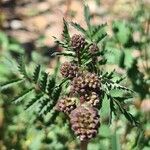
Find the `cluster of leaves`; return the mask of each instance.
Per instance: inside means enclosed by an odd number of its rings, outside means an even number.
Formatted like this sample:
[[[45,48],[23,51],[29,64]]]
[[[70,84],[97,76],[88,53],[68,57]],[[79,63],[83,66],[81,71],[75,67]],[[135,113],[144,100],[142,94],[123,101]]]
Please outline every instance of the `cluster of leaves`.
[[[23,91],[16,97],[11,101],[15,103],[20,103],[24,100],[26,96],[32,93],[33,94],[34,92],[34,97],[27,102],[26,101],[25,108],[25,109],[29,109],[30,108],[34,105],[36,108],[37,109],[38,107],[38,114],[41,115],[45,115],[51,111],[55,105],[55,104],[57,101],[61,92],[61,83],[57,85],[55,83],[56,77],[55,79],[56,74],[55,76],[56,73],[50,76],[48,73],[41,71],[41,66],[39,65],[36,66],[34,70],[33,75],[29,75],[29,73],[27,73],[24,60],[21,55],[21,57],[19,60],[19,65],[18,67],[20,72],[22,76],[19,78],[15,79],[11,81],[6,82],[2,84],[1,85],[1,91],[15,84],[25,84],[25,82],[30,82],[31,84],[31,86],[27,88],[27,89]],[[53,114],[55,114],[54,111]]]
[[[52,149],[60,149],[67,148],[69,145],[64,145],[65,141],[72,140],[72,137],[68,133],[68,129],[69,130],[66,126],[62,126],[61,122],[65,122],[64,118],[58,116],[57,123],[56,127],[48,125],[54,122],[57,113],[51,107],[53,102],[49,100],[50,104],[47,105],[47,101],[48,97],[43,91],[38,87],[44,85],[45,79],[41,79],[47,74],[47,90],[49,81],[50,83],[50,77],[52,80],[52,84],[48,91],[52,93],[52,91],[57,85],[55,85],[55,79],[57,72],[57,65],[54,74],[50,75],[42,70],[45,70],[45,60],[48,58],[43,54],[38,55],[38,52],[32,52],[31,62],[28,61],[30,59],[26,53],[25,57],[21,55],[23,49],[19,43],[18,43],[10,37],[3,33],[0,33],[0,69],[0,132],[0,138],[1,142],[0,147],[5,149],[22,149],[25,147],[32,149],[36,149],[48,147],[52,147]],[[64,135],[64,140],[60,142],[57,146],[55,144],[62,135]],[[19,51],[12,50],[10,45],[17,45]],[[53,97],[57,98],[57,90],[55,88],[56,95],[53,91]],[[36,61],[43,65],[36,65]],[[16,108],[16,103],[20,103],[23,105],[18,105]],[[46,109],[49,109],[50,114],[46,112]],[[42,105],[47,106],[47,108],[42,107]],[[33,137],[38,134],[37,138]],[[59,87],[60,83],[57,88],[61,90]],[[60,134],[60,127],[62,131]],[[39,77],[37,74],[39,71]],[[24,61],[26,61],[26,65]],[[23,108],[25,109],[23,112]],[[26,141],[30,140],[30,142]]]

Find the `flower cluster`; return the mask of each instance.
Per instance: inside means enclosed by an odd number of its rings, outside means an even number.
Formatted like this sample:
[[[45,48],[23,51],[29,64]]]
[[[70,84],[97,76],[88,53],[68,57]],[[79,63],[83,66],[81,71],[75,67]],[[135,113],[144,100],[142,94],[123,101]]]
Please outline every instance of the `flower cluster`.
[[[72,127],[72,128],[75,133],[79,138],[81,141],[88,140],[96,136],[96,135],[98,131],[99,130],[97,130],[100,124],[99,119],[99,117],[97,109],[94,108],[90,106],[88,107],[84,106],[80,106],[78,107],[74,110],[71,112],[70,116],[70,120]]]
[[[60,99],[57,104],[56,107],[57,110],[63,112],[69,116],[72,129],[74,132],[79,138],[82,141],[90,140],[91,138],[95,137],[98,132],[98,128],[100,125],[99,117],[97,108],[100,102],[100,87],[101,85],[100,80],[97,74],[86,70],[81,70],[79,66],[76,65],[76,63],[70,62],[66,62],[61,65],[60,72],[63,77],[71,80],[70,85],[71,86],[70,90],[71,96],[65,96],[61,98]],[[80,35],[76,35],[75,33],[71,39],[71,44],[72,48],[75,52],[80,51],[85,47],[86,43],[85,38]],[[89,48],[89,53],[93,54],[91,55],[93,56],[95,52],[99,50],[96,44],[92,44]]]

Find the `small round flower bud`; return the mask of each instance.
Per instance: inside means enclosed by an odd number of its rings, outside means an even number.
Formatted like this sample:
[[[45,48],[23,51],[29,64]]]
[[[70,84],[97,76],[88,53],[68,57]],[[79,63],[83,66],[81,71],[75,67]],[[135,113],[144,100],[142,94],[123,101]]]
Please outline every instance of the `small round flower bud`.
[[[69,113],[76,108],[76,98],[72,97],[68,97],[66,96],[62,98],[57,102],[56,106],[56,110],[66,113],[67,115],[71,114]]]
[[[88,86],[89,88],[96,89],[100,88],[100,82],[98,76],[94,73],[90,73],[90,72],[86,74],[85,77],[85,82]]]
[[[78,68],[74,63],[68,62],[64,62],[61,66],[61,67],[60,71],[63,77],[67,77],[71,79],[75,77],[78,72]]]
[[[79,75],[73,79],[72,84],[72,92],[75,93],[79,93],[77,94],[84,93],[86,90],[86,85],[83,74],[81,74]]]
[[[76,51],[81,49],[84,48],[86,41],[85,43],[85,38],[80,35],[74,34],[71,39],[71,44],[72,48]]]
[[[93,43],[89,48],[89,52],[94,55],[95,54],[99,51],[99,49],[96,43]]]
[[[82,103],[86,102],[86,103],[91,105],[93,107],[97,107],[98,106],[100,102],[99,96],[96,92],[92,92],[89,94],[84,94],[84,95],[80,97],[80,102]]]
[[[81,141],[84,141],[89,140],[97,135],[99,126],[100,126],[98,111],[98,110],[92,107],[78,106],[80,107],[78,107],[72,111],[69,117],[70,117],[70,120],[72,129],[77,136],[78,136]]]

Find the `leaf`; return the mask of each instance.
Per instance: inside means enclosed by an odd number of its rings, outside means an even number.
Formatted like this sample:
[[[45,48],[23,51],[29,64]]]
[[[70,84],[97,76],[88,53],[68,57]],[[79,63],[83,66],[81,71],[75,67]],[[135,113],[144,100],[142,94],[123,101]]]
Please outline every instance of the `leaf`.
[[[106,77],[109,79],[112,79],[115,72],[115,68],[114,70],[109,73],[108,73]]]
[[[24,53],[24,49],[17,43],[13,43],[8,45],[10,46],[8,47],[10,51],[16,52],[20,54],[23,54]]]
[[[81,63],[83,63],[83,65],[87,65],[91,63],[92,62],[92,58],[85,60]]]
[[[95,43],[98,43],[107,36],[107,33],[101,33],[103,34],[99,35],[94,39]]]
[[[124,50],[121,50],[121,52],[119,60],[119,64],[118,64],[120,68],[125,68],[125,55]]]
[[[56,103],[60,95],[62,88],[61,86],[57,86],[57,88],[56,86],[52,94],[52,98]]]
[[[31,88],[26,90],[21,93],[11,101],[15,103],[15,104],[20,102],[24,99],[27,94],[31,94],[29,93],[31,92],[35,89],[33,87]]]
[[[73,22],[70,23],[70,24],[79,31],[83,33],[85,36],[86,34],[86,30],[78,24]]]
[[[129,92],[132,92],[133,94],[134,91],[130,89],[125,87],[118,84],[115,84],[113,85],[114,89],[118,89],[125,90]]]
[[[114,105],[113,98],[108,94],[106,94],[108,99],[109,99],[110,103],[110,111],[109,124],[111,124],[112,118],[112,113],[113,111],[114,115],[118,115],[116,113],[115,103]]]
[[[51,116],[48,122],[46,122],[46,126],[50,126],[51,124],[55,123],[55,120],[59,113],[59,112],[55,110],[51,110]]]
[[[110,99],[110,121],[109,121],[111,125],[112,116],[112,112],[115,114],[113,115],[118,115],[116,114],[116,110],[115,105],[112,99]]]
[[[63,52],[56,52],[51,55],[52,56],[64,56],[75,57],[75,53],[70,51],[67,51]]]
[[[37,65],[33,73],[33,79],[34,83],[37,83],[40,73],[40,70],[41,66],[39,65]]]
[[[126,77],[127,76],[124,76],[119,79],[115,81],[117,84],[124,80]]]
[[[105,65],[107,61],[107,59],[103,58],[97,62],[99,63],[97,64],[101,65]]]
[[[71,50],[70,45],[70,44],[64,41],[61,41],[57,39],[57,38],[53,36],[54,39],[56,44],[60,45],[60,46],[69,50]]]
[[[55,81],[57,77],[59,72],[60,67],[60,63],[61,63],[59,58],[57,58],[56,66],[55,67],[54,72],[52,76],[53,79],[54,77]]]
[[[124,109],[121,105],[119,101],[116,101],[114,98],[114,101],[117,105],[119,109],[122,113],[123,115],[124,113],[124,115],[128,121],[131,121],[129,122],[135,126],[138,126],[139,124],[136,119],[136,118],[133,117],[132,114],[131,114]]]
[[[70,43],[70,37],[68,29],[68,25],[66,21],[64,20],[66,19],[63,19],[64,27],[63,32],[63,36],[66,43]]]
[[[105,82],[108,89],[111,90],[116,89],[120,90],[124,90],[131,93],[134,93],[134,91],[130,89],[120,85],[110,80],[106,80],[108,81],[103,81]]]
[[[2,50],[8,50],[9,42],[8,35],[7,37],[6,33],[2,32],[0,32],[0,43]]]
[[[25,110],[29,109],[34,103],[38,101],[42,98],[44,94],[42,93],[41,93],[37,95],[28,102],[25,107]]]
[[[0,85],[0,91],[2,91],[12,86],[24,81],[23,79],[15,79],[1,84]]]
[[[131,96],[118,97],[112,97],[115,99],[120,102],[122,102],[129,99],[133,98],[133,96],[129,95]]]
[[[112,145],[111,143],[112,147],[112,150],[121,150],[121,147],[119,139],[120,139],[119,136],[116,131],[115,131],[113,135],[112,136]]]
[[[91,26],[90,25],[90,19],[91,19],[89,7],[86,5],[84,5],[84,17],[87,25],[90,31]]]
[[[145,135],[144,134],[144,130],[141,128],[139,128],[137,135],[135,138],[135,142],[132,146],[132,149],[136,148],[136,146],[137,146],[141,147],[141,143],[143,143],[143,141],[142,140]]]
[[[48,93],[48,95],[51,95],[52,91],[53,92],[55,84],[55,78],[49,78],[47,85],[47,89],[46,89]]]
[[[132,37],[132,34],[130,33],[132,33],[129,26],[128,25],[125,21],[115,21],[113,24],[113,30],[117,40],[118,40],[118,42],[124,45],[127,44]]]
[[[24,78],[30,79],[28,76],[26,71],[24,59],[22,55],[21,55],[19,59],[19,64],[18,69],[19,67],[19,72],[22,74]]]
[[[47,83],[48,75],[46,72],[43,72],[42,75],[42,77],[40,81],[40,86],[41,90],[45,92],[46,90]]]
[[[44,98],[40,101],[42,102],[39,102],[39,106],[40,104],[39,109],[39,115],[45,115],[49,112],[50,112],[51,107],[51,103],[50,98]]]
[[[91,35],[92,33],[92,37],[94,40],[96,36],[97,37],[100,33],[101,35],[104,29],[107,25],[108,24],[100,24],[102,25],[98,25],[94,26],[93,24],[92,28],[92,32]]]
[[[59,85],[59,87],[60,87],[70,79],[68,78],[64,78]]]

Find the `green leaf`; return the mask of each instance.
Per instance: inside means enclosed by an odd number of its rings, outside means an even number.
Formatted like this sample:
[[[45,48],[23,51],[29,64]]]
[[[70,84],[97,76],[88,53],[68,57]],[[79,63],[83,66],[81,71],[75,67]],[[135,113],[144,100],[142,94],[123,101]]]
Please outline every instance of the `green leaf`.
[[[118,107],[119,109],[122,113],[123,115],[124,113],[124,115],[128,121],[130,121],[131,124],[135,126],[138,126],[139,124],[136,118],[131,115],[133,114],[131,114],[124,109],[121,105],[120,102],[114,99],[114,101]]]
[[[54,35],[53,37],[54,39],[56,44],[60,45],[60,46],[69,50],[71,50],[70,44],[64,41],[62,41],[58,40]]]
[[[0,44],[3,50],[8,50],[9,42],[9,40],[7,36],[4,32],[0,32]]]
[[[106,76],[108,79],[112,79],[115,72],[115,68],[114,70],[107,74]]]
[[[53,77],[49,78],[47,85],[47,89],[46,89],[48,93],[49,97],[50,96],[54,89],[55,83],[55,78],[51,78]]]
[[[47,84],[48,74],[45,72],[43,72],[42,75],[42,77],[40,81],[40,89],[45,92],[46,90]]]
[[[104,82],[109,90],[114,90],[114,89],[126,91],[132,93],[134,93],[134,91],[130,89],[116,83],[110,80],[108,80],[104,81]]]
[[[57,77],[59,72],[60,66],[60,60],[61,59],[57,58],[56,66],[55,66],[53,75],[52,76],[53,79],[54,77],[55,81]]]
[[[86,35],[86,30],[82,27],[80,27],[82,26],[76,23],[72,22],[70,24],[76,29],[81,32],[85,35]]]
[[[24,59],[22,55],[21,55],[19,59],[19,64],[18,69],[19,67],[19,71],[24,77],[25,78],[26,78],[30,80],[30,78],[28,76],[26,71]]]
[[[98,61],[99,66],[100,65],[105,65],[107,61],[108,60],[104,58]]]
[[[113,24],[113,30],[117,40],[119,40],[117,41],[124,45],[125,44],[127,44],[131,38],[132,34],[131,33],[130,27],[128,25],[125,21],[115,21]]]
[[[85,65],[87,65],[91,63],[92,62],[92,58],[84,60],[83,60],[82,64]]]
[[[75,53],[70,51],[67,51],[63,52],[56,52],[51,55],[52,56],[64,56],[75,57]]]
[[[122,76],[124,77],[119,77],[121,78],[117,80],[114,82],[118,84],[126,78],[126,76]]]
[[[14,52],[18,52],[16,53],[23,54],[24,53],[24,49],[17,43],[14,43],[9,45],[9,50],[13,51]]]
[[[140,127],[135,138],[135,141],[133,145],[132,144],[132,149],[136,148],[137,145],[140,149],[141,145],[142,147],[141,143],[145,144],[143,142],[143,138],[145,135],[144,134],[144,130],[141,128]]]
[[[40,71],[41,66],[39,65],[38,64],[34,70],[33,75],[33,79],[34,83],[37,83],[38,79],[39,79]]]
[[[41,116],[42,115],[46,115],[49,111],[50,113],[51,108],[52,110],[51,106],[51,102],[50,98],[43,98],[39,103],[40,107],[39,105],[39,115]]]
[[[84,5],[84,15],[86,23],[90,31],[91,26],[90,25],[90,19],[91,19],[89,7],[86,5]]]
[[[43,93],[39,93],[41,94],[38,94],[27,103],[25,107],[25,110],[29,109],[31,106],[42,98],[44,94]]]
[[[70,37],[68,29],[68,25],[66,21],[64,20],[66,19],[63,19],[64,27],[63,32],[63,36],[66,43],[70,43]]]
[[[61,93],[62,87],[61,86],[57,86],[57,88],[56,86],[52,94],[52,99],[55,101],[57,101]]]
[[[16,79],[3,83],[0,84],[0,91],[2,91],[12,86],[24,81],[23,79]]]
[[[112,147],[112,150],[121,150],[121,147],[119,139],[120,139],[119,136],[116,131],[115,132],[112,136],[112,145],[111,143]]]
[[[112,116],[112,112],[116,115],[117,115],[116,112],[115,103],[114,105],[113,99],[110,98],[110,118],[109,122],[111,125]]]
[[[133,98],[133,96],[129,95],[128,96],[120,97],[112,97],[115,99],[120,102],[122,102],[129,99]]]
[[[116,113],[115,103],[114,105],[113,98],[108,94],[106,94],[107,98],[110,102],[110,113],[109,120],[109,124],[111,124],[112,120],[112,113],[114,113],[114,115],[118,115]]]
[[[94,43],[98,43],[102,40],[107,36],[107,33],[103,33],[101,34],[96,37],[95,37],[94,41],[96,42]]]
[[[29,95],[31,91],[32,92],[34,90],[33,86],[32,88],[26,90],[21,93],[16,97],[12,100],[12,102],[17,103],[21,102],[25,97],[28,93]]]
[[[97,37],[100,33],[101,35],[104,31],[104,28],[108,25],[106,24],[103,24],[99,25],[93,25],[92,27],[92,31],[91,35],[92,33],[92,37],[94,40],[96,36]]]
[[[50,126],[50,125],[55,123],[55,120],[59,113],[59,112],[55,110],[51,110],[51,116],[49,120],[46,124],[46,126]]]

